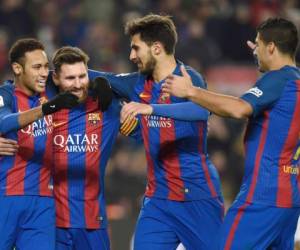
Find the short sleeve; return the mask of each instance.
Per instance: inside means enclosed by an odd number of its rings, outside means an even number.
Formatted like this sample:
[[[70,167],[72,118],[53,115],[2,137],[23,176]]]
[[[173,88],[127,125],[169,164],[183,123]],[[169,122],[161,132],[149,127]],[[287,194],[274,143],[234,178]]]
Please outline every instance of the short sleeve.
[[[197,87],[206,89],[207,87],[207,85],[202,75],[196,71],[192,68],[188,66],[186,66],[186,69],[191,78],[193,85]]]
[[[252,106],[253,110],[253,115],[254,117],[258,115],[266,109],[267,109],[274,105],[281,95],[285,85],[285,81],[281,74],[277,71],[273,71],[267,73],[260,78],[252,88],[251,88],[242,95],[240,98],[247,102]]]
[[[5,87],[7,86],[4,86],[0,87],[0,119],[4,116],[13,112],[13,97],[12,93],[9,88]]]

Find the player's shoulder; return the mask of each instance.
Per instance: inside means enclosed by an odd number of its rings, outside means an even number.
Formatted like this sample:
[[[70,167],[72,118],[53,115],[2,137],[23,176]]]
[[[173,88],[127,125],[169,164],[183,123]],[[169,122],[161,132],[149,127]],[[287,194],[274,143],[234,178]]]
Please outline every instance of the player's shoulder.
[[[14,82],[10,80],[6,80],[8,81],[5,81],[1,84],[0,89],[1,93],[5,93],[13,95],[13,90],[14,92],[15,87],[13,83]]]
[[[204,78],[201,73],[200,73],[197,71],[192,67],[188,65],[184,65],[184,66],[186,70],[190,76],[192,80],[192,81],[195,85],[200,87],[203,88],[207,88],[207,85]]]
[[[192,78],[195,77],[193,78],[198,78],[202,80],[204,80],[202,75],[192,67],[188,65],[184,65],[184,66],[186,70]]]
[[[283,82],[283,83],[290,80],[299,79],[300,77],[300,73],[299,69],[295,67],[285,66],[277,70],[272,70],[265,73],[260,77],[258,81],[261,82]]]
[[[3,82],[3,83],[0,87],[0,107],[3,107],[4,105],[11,104],[14,97],[14,91],[15,85],[14,87],[13,81],[9,81],[11,80]]]

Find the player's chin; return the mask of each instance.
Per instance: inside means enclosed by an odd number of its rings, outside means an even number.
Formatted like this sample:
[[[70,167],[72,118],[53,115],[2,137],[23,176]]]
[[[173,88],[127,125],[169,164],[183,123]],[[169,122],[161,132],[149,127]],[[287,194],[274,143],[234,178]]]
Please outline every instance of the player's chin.
[[[79,93],[74,94],[76,93],[73,94],[76,95],[78,98],[78,102],[82,103],[83,102],[86,100],[88,93],[83,91],[79,94]]]
[[[35,92],[40,93],[44,92],[46,90],[46,86],[36,86],[35,88]]]
[[[258,70],[262,73],[266,72],[267,70],[264,66],[260,65],[258,66]]]

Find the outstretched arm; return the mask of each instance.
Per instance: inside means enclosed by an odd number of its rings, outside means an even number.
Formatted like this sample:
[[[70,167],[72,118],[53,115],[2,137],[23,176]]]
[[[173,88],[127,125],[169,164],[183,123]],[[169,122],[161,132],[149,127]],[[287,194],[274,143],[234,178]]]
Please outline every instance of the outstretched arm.
[[[145,115],[154,115],[166,117],[175,119],[180,120],[188,121],[207,120],[210,113],[205,109],[191,102],[186,102],[170,104],[144,104],[135,102],[131,102],[124,105],[121,111],[121,123],[127,119],[131,119],[135,117],[140,114]]]
[[[4,106],[0,108],[0,133],[3,134],[7,133],[11,131],[18,130],[25,127],[31,123],[41,118],[45,115],[51,114],[61,109],[66,108],[72,108],[78,104],[78,99],[75,95],[68,93],[61,93],[48,102],[39,106],[23,112],[13,113],[10,104],[6,104],[5,100]]]
[[[192,83],[191,78],[183,66],[181,68],[182,76],[174,75],[168,76],[165,82],[162,87],[163,91],[175,96],[186,98],[198,104],[212,112],[218,115],[223,116],[235,118],[244,118],[248,117],[252,114],[253,110],[251,105],[247,102],[237,97],[215,93],[201,88],[194,87]]]

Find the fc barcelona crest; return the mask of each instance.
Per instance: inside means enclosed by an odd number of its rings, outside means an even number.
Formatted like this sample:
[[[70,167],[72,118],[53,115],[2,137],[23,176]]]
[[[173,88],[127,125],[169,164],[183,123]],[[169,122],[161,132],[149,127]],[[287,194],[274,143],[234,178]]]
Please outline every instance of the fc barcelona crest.
[[[101,119],[100,113],[88,113],[88,122],[92,124],[96,125]]]
[[[163,103],[167,101],[170,97],[170,94],[168,93],[162,93],[160,97],[160,101]]]

